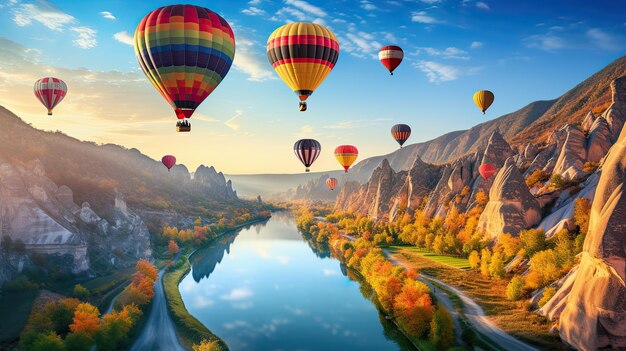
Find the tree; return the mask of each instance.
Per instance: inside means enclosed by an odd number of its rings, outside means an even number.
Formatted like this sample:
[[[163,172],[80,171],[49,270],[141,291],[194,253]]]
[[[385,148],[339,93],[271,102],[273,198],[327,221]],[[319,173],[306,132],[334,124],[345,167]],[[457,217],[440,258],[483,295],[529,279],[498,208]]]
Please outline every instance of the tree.
[[[558,263],[558,257],[556,252],[550,249],[538,252],[530,259],[530,271],[536,274],[539,286],[540,287],[544,286],[560,277],[562,273],[562,270]]]
[[[489,265],[491,258],[491,252],[488,248],[484,248],[481,252],[481,259],[480,270],[481,274],[485,276],[489,276],[490,274],[489,269]]]
[[[492,256],[489,265],[489,274],[493,277],[499,278],[500,279],[504,278],[504,277],[506,273],[504,266],[504,261],[501,253],[499,252],[495,252]]]
[[[488,203],[489,199],[488,194],[481,190],[476,193],[475,198],[477,204],[483,207]]]
[[[554,287],[550,286],[544,289],[542,296],[538,303],[538,305],[540,308],[544,306],[556,293],[556,289]]]
[[[39,334],[36,338],[30,350],[35,351],[65,351],[65,346],[60,336],[53,331],[48,332]]]
[[[582,251],[582,244],[586,235],[588,231],[589,225],[589,220],[591,207],[591,203],[588,199],[584,198],[576,198],[574,205],[574,216],[575,224],[578,226],[581,239],[577,239],[577,252]]]
[[[88,295],[89,297],[89,290],[79,284],[75,284],[73,292],[74,296],[80,299],[85,299]]]
[[[499,236],[497,245],[504,255],[504,261],[514,256],[519,252],[520,246],[520,241],[519,237],[515,237],[506,233]]]
[[[550,186],[555,189],[559,189],[563,188],[566,184],[566,182],[562,176],[558,174],[554,174],[550,179]]]
[[[520,242],[521,246],[525,251],[526,257],[531,257],[537,252],[542,250],[546,248],[546,243],[545,234],[543,230],[535,229],[529,229],[527,230],[522,230],[520,233]]]
[[[54,324],[54,329],[57,333],[62,334],[67,333],[69,324],[72,323],[76,308],[81,303],[79,299],[73,298],[67,298],[59,300],[57,303],[50,303],[44,311]]]
[[[428,288],[424,283],[412,280],[405,280],[402,291],[395,297],[393,309],[399,324],[408,334],[417,337],[422,337],[427,335],[434,311]]]
[[[80,332],[81,333],[72,333],[68,334],[65,340],[65,344],[67,349],[71,351],[89,351],[93,344],[93,339],[84,333]]]
[[[198,344],[193,344],[192,346],[192,350],[195,351],[219,351],[220,349],[219,344],[215,341],[211,341],[204,339]]]
[[[508,300],[512,301],[516,301],[520,299],[524,296],[524,289],[525,283],[523,278],[519,275],[515,275],[511,280],[507,286],[506,291],[506,296]]]
[[[148,261],[144,259],[140,259],[136,264],[136,267],[135,267],[137,271],[142,273],[151,280],[156,281],[158,277],[158,273],[156,268],[153,264]]]
[[[115,311],[109,314],[105,315],[102,319],[101,327],[96,335],[96,344],[98,345],[98,349],[105,350],[114,350],[127,339],[128,333],[133,325],[133,321],[126,309],[119,312]]]
[[[168,251],[171,256],[173,256],[179,252],[179,247],[177,243],[173,240],[169,240],[168,245]]]
[[[100,325],[99,317],[99,313],[98,309],[94,306],[88,303],[82,303],[77,306],[74,315],[73,322],[70,326],[70,330],[75,333],[84,333],[89,337],[93,336],[97,332]]]
[[[436,345],[438,350],[446,350],[451,344],[454,339],[454,325],[451,315],[441,303],[437,303],[436,309],[430,325],[430,340]]]
[[[471,268],[476,269],[479,267],[481,260],[481,259],[478,252],[475,250],[474,250],[470,253],[469,258],[469,263]]]

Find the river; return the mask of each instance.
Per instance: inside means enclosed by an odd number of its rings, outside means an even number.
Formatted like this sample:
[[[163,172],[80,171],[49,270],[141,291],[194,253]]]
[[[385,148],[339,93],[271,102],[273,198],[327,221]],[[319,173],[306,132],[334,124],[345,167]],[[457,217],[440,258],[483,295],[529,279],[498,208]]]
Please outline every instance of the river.
[[[232,351],[303,350],[415,350],[408,340],[388,321],[380,314],[372,301],[371,289],[356,278],[335,259],[330,257],[327,250],[316,248],[305,241],[297,229],[293,215],[287,212],[277,212],[268,221],[252,225],[237,232],[223,237],[197,252],[191,257],[192,271],[183,280],[179,287],[184,302],[189,312],[227,343]]]

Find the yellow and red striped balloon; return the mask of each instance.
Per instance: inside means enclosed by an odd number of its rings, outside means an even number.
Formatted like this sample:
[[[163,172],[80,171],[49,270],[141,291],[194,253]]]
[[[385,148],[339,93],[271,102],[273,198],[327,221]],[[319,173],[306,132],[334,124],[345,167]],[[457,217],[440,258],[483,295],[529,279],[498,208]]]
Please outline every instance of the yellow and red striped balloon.
[[[327,180],[326,178],[326,183],[328,187],[329,187],[331,191],[335,189],[337,185],[338,182],[336,178],[328,178]]]
[[[334,153],[337,160],[344,169],[346,173],[350,167],[356,160],[358,156],[358,150],[355,146],[349,145],[340,145],[335,149]]]
[[[298,96],[300,100],[300,110],[305,111],[307,106],[305,101],[319,86],[333,69],[337,61],[339,53],[339,45],[336,37],[332,31],[319,24],[304,22],[297,22],[284,25],[275,30],[268,39],[266,48],[269,61],[279,76]]]

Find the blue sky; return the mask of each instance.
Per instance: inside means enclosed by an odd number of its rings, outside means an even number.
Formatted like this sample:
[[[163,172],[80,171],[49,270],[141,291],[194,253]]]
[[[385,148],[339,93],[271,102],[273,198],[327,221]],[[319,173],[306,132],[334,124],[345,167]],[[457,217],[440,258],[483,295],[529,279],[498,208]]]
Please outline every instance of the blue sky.
[[[77,138],[136,147],[156,159],[169,152],[193,169],[202,162],[229,173],[301,172],[302,168],[292,153],[293,141],[306,136],[320,140],[324,150],[312,170],[338,169],[331,150],[337,145],[347,143],[357,146],[363,158],[390,152],[397,147],[388,130],[394,123],[408,123],[414,131],[409,143],[429,140],[446,132],[466,128],[517,109],[532,101],[555,98],[623,54],[626,48],[626,4],[622,1],[477,1],[471,0],[307,1],[301,0],[191,1],[221,14],[234,28],[237,45],[234,67],[194,116],[192,133],[184,135],[173,132],[174,114],[140,72],[130,41],[140,19],[156,7],[171,3],[163,1],[0,1],[5,20],[0,22],[0,103],[39,128],[62,131]],[[338,37],[341,50],[336,68],[309,100],[309,112],[297,112],[297,98],[275,74],[265,55],[265,40],[276,27],[291,21],[314,21],[330,27]],[[66,100],[59,105],[53,118],[47,118],[31,93],[34,80],[49,73],[67,81],[70,91]],[[405,60],[391,78],[375,56],[382,45],[400,45],[405,50]],[[470,100],[474,90],[491,89],[497,98],[485,117]]]

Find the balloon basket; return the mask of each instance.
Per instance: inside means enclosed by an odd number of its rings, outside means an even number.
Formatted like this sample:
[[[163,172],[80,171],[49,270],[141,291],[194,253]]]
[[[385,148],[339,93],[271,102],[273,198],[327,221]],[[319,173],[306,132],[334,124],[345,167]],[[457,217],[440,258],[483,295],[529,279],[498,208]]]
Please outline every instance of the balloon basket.
[[[191,128],[190,126],[176,126],[176,131],[179,132],[190,132]]]

